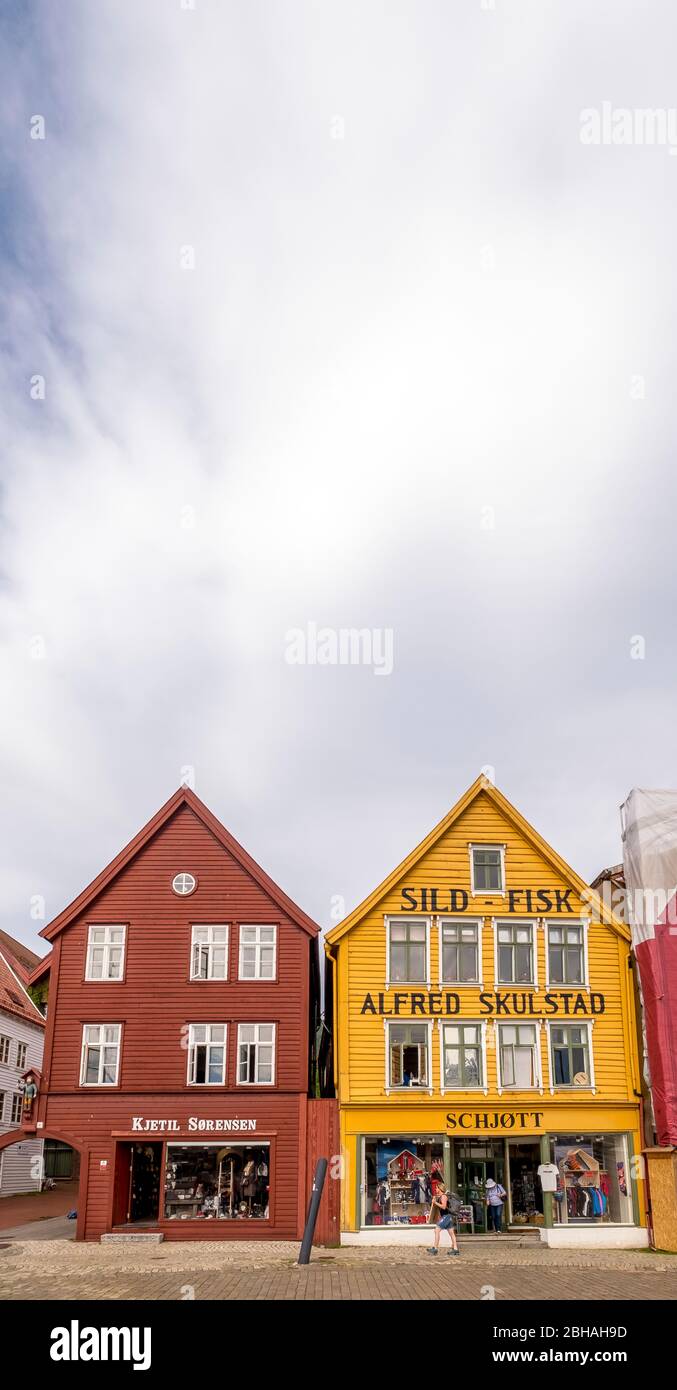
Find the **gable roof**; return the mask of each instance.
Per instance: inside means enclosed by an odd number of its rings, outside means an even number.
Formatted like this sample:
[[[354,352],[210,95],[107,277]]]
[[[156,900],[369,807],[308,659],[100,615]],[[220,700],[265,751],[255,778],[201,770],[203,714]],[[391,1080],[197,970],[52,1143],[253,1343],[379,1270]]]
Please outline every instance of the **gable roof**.
[[[4,954],[6,958],[11,958],[13,968],[20,967],[17,971],[22,981],[26,982],[31,973],[41,962],[41,957],[4,931],[0,929],[0,949]]]
[[[188,807],[208,830],[287,916],[312,937],[317,937],[320,927],[293,902],[251,857],[226,829],[192,790],[181,786],[127,845],[72,903],[39,933],[50,942],[81,913],[89,907],[98,896],[154,837],[182,806]]]
[[[485,794],[520,833],[579,894],[585,893],[590,898],[592,890],[586,883],[552,848],[525,819],[485,775],[480,775],[429,834],[351,914],[325,935],[325,944],[331,947],[341,940],[367,913],[373,909],[444,835],[467,809],[481,794]],[[593,892],[593,902],[601,921],[629,942],[631,932],[604,904],[597,894]]]
[[[7,958],[4,953],[0,950],[0,1009],[44,1028],[45,1024],[45,1019],[29,996],[20,977],[14,969],[11,958]]]

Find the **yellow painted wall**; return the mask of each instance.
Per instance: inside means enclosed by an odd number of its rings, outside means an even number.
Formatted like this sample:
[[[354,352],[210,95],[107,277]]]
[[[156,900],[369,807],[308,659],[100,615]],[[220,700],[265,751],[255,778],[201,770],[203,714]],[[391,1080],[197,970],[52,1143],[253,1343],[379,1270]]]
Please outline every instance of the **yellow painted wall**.
[[[437,917],[403,905],[402,888],[438,888],[441,900],[453,888],[471,891],[469,844],[505,844],[505,889],[524,890],[538,888],[568,890],[573,913],[537,908],[527,913],[523,898],[512,913],[507,911],[507,899],[485,894],[469,899],[466,911],[444,915],[483,918],[483,991],[533,995],[535,1016],[500,1016],[500,1022],[536,1022],[541,1015],[552,1023],[587,1023],[591,1015],[548,1014],[546,1007],[546,933],[537,929],[539,988],[500,984],[495,981],[493,920],[541,920],[564,923],[591,917],[590,901],[583,900],[584,885],[548,856],[547,847],[525,833],[521,819],[517,823],[482,789],[428,850],[377,900],[371,902],[343,936],[341,925],[327,936],[329,948],[337,959],[336,1043],[338,1087],[346,1158],[351,1169],[357,1158],[353,1135],[360,1132],[387,1133],[397,1128],[397,1113],[406,1095],[409,1129],[414,1105],[418,1129],[432,1132],[431,1122],[440,1123],[445,1111],[460,1108],[545,1109],[558,1115],[556,1129],[566,1133],[571,1128],[600,1129],[601,1113],[616,1116],[612,1129],[632,1133],[635,1153],[639,1150],[638,1065],[632,980],[628,964],[630,945],[626,929],[591,919],[588,931],[590,992],[604,995],[605,1011],[594,1016],[592,1030],[595,1089],[552,1090],[546,1028],[539,1028],[543,1091],[498,1091],[496,1046],[491,1014],[481,1012],[479,986],[440,986]],[[488,1091],[441,1092],[439,1026],[432,1026],[431,1096],[426,1090],[386,1093],[386,1032],[382,1016],[361,1012],[366,995],[385,994],[385,1006],[389,1009],[395,989],[407,993],[422,986],[399,984],[386,991],[387,961],[386,915],[432,916],[430,991],[449,990],[461,996],[460,1014],[445,1020],[476,1019],[488,1022],[486,1059]],[[346,1183],[343,1217],[349,1229],[355,1225],[353,1182]],[[582,987],[552,984],[548,991],[557,995],[565,990],[590,996]],[[428,1017],[401,1013],[393,1022],[428,1021]]]

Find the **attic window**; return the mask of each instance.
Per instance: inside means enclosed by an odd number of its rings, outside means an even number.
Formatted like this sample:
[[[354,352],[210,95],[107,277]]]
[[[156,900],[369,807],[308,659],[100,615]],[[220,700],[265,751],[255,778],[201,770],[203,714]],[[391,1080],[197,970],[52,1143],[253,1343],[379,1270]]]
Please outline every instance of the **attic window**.
[[[172,888],[175,894],[179,896],[187,896],[193,893],[197,886],[197,880],[192,874],[185,872],[181,872],[175,876],[172,882]]]

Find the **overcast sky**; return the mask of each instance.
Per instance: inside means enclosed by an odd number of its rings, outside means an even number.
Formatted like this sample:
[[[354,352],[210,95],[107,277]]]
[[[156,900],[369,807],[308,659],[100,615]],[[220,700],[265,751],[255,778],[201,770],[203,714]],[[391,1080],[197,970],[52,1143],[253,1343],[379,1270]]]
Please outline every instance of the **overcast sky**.
[[[49,921],[108,862],[194,768],[195,791],[289,893],[325,926],[336,896],[350,909],[425,835],[486,764],[506,794],[586,879],[621,857],[618,808],[632,786],[675,786],[675,470],[677,160],[664,145],[581,143],[582,110],[672,108],[677,20],[671,0],[494,0],[274,0],[270,1],[176,0],[3,0],[3,131],[2,530],[2,927],[36,947],[36,897]],[[308,626],[392,630],[393,673],[377,676],[373,665],[290,665],[287,633]]]

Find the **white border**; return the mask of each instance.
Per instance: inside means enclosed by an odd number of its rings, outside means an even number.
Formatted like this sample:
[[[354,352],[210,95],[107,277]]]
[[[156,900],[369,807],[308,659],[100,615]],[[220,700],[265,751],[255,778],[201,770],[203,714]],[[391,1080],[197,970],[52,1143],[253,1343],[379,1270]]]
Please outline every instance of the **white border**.
[[[401,1018],[383,1017],[385,1061],[384,1086],[386,1095],[406,1095],[427,1094],[431,1096],[434,1094],[433,1077],[433,1062],[432,1039],[433,1020],[410,1016]],[[390,1085],[389,1080],[390,1071],[389,1038],[388,1031],[391,1025],[398,1026],[425,1026],[428,1031],[428,1042],[429,1082],[428,1086],[407,1087],[403,1086],[395,1087]]]
[[[440,1091],[442,1096],[459,1094],[474,1095],[484,1094],[488,1095],[489,1091],[487,1071],[486,1040],[487,1018],[478,1018],[454,1016],[450,1018],[438,1018],[440,1062]],[[475,1087],[446,1087],[444,1079],[444,1027],[461,1027],[466,1026],[480,1027],[480,1048],[481,1052],[483,1083]]]
[[[81,1053],[80,1078],[80,1087],[88,1089],[104,1089],[118,1085],[119,1081],[123,1027],[122,1023],[110,1022],[100,1023],[92,1020],[82,1024]],[[103,1028],[117,1028],[118,1032],[115,1080],[111,1082],[98,1081],[93,1083],[84,1081],[85,1069],[85,1030],[92,1027]],[[98,1044],[102,1048],[106,1046],[113,1046],[104,1042]],[[101,1074],[101,1065],[99,1070]]]
[[[217,1087],[223,1087],[227,1085],[228,1067],[228,1039],[229,1025],[225,1021],[213,1020],[204,1020],[188,1023],[187,1075],[186,1080],[187,1085],[200,1091],[206,1089]],[[191,1055],[193,1046],[202,1045],[192,1043],[191,1032],[194,1027],[213,1027],[213,1026],[225,1028],[223,1047],[224,1051],[223,1072],[222,1080],[217,1082],[203,1082],[191,1081]],[[220,1044],[208,1042],[204,1045],[208,1047],[212,1045],[219,1046]]]
[[[484,918],[471,916],[467,917],[444,915],[437,916],[438,946],[438,965],[439,985],[440,989],[450,986],[461,988],[482,988],[483,982],[483,939]],[[464,926],[473,925],[477,927],[477,963],[478,971],[477,978],[469,981],[451,980],[446,980],[442,978],[443,962],[443,926],[448,925],[458,925]]]
[[[277,980],[278,923],[244,922],[238,922],[238,980],[247,983],[275,984]],[[266,977],[259,975],[245,977],[242,973],[242,951],[247,948],[251,949],[251,943],[243,944],[242,935],[242,929],[252,929],[258,931],[262,929],[274,930],[273,949],[273,972],[271,977]],[[255,943],[255,951],[267,943]]]
[[[208,983],[225,983],[229,977],[230,923],[207,922],[191,922],[190,960],[189,965],[189,977],[191,982]],[[194,934],[196,930],[206,930],[210,931],[216,929],[226,931],[226,939],[224,944],[226,957],[225,962],[225,976],[219,977],[209,975],[205,978],[193,973],[193,963],[195,943]],[[222,945],[222,943],[207,942],[209,947]]]
[[[127,923],[117,923],[89,922],[86,952],[85,971],[84,982],[100,984],[124,984],[126,962]],[[109,957],[106,953],[110,951],[112,945],[115,949],[115,944],[105,941],[102,947],[94,947],[91,941],[91,934],[93,930],[102,930],[106,932],[114,930],[123,932],[121,966],[121,972],[119,977],[103,976],[98,977],[90,974],[90,952],[94,949],[104,949],[104,964],[109,963]]]
[[[494,1020],[496,1055],[497,1089],[499,1095],[533,1092],[544,1093],[544,1087],[541,1044],[542,1040],[542,1019],[535,1017],[516,1016],[510,1019]],[[536,1054],[536,1083],[533,1087],[504,1084],[502,1076],[501,1047],[500,1029],[505,1026],[529,1026],[534,1027],[536,1034],[535,1042]]]
[[[470,866],[470,874],[471,894],[472,898],[506,897],[506,890],[505,856],[507,847],[505,843],[491,842],[468,842],[468,847]],[[500,890],[476,889],[474,878],[474,871],[473,850],[499,850],[501,859],[501,878],[502,886]]]
[[[501,988],[530,989],[539,990],[538,949],[538,931],[539,919],[510,917],[492,917],[492,927],[494,938],[494,987],[496,992]],[[534,978],[531,982],[517,981],[499,981],[498,968],[498,925],[529,927],[532,929],[532,955]]]
[[[560,916],[552,918],[545,917],[540,920],[543,931],[545,958],[545,990],[553,989],[563,991],[576,989],[590,991],[588,944],[588,933],[591,919],[582,917],[574,917],[564,920]],[[549,931],[551,927],[562,929],[569,926],[578,926],[582,928],[583,966],[584,980],[578,984],[571,984],[559,982],[551,982],[549,975]]]
[[[386,951],[385,987],[388,991],[392,986],[398,989],[412,985],[425,985],[427,989],[431,990],[431,949],[432,915],[408,913],[388,914],[384,916]],[[411,921],[424,922],[426,929],[426,974],[426,980],[390,981],[390,924],[404,921]]]
[[[594,1019],[576,1019],[571,1016],[567,1016],[563,1021],[561,1018],[545,1020],[546,1026],[548,1061],[550,1085],[550,1094],[566,1094],[587,1093],[596,1094],[596,1087],[593,1040]],[[555,1086],[554,1081],[554,1073],[552,1061],[551,1040],[551,1026],[558,1027],[585,1027],[588,1031],[588,1050],[590,1070],[590,1086]]]
[[[272,1021],[252,1021],[238,1022],[236,1066],[236,1085],[242,1089],[257,1087],[274,1087],[276,1083],[277,1033],[277,1023]],[[240,1059],[240,1032],[243,1027],[253,1027],[257,1029],[262,1026],[273,1027],[271,1081],[265,1082],[258,1079],[252,1082],[244,1082],[239,1079]],[[256,1045],[258,1046],[259,1040],[257,1036]],[[262,1045],[268,1046],[271,1044],[263,1043]],[[258,1071],[258,1055],[257,1057],[257,1073]]]

